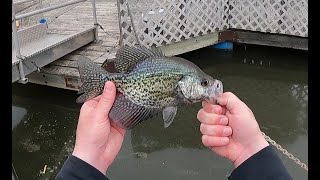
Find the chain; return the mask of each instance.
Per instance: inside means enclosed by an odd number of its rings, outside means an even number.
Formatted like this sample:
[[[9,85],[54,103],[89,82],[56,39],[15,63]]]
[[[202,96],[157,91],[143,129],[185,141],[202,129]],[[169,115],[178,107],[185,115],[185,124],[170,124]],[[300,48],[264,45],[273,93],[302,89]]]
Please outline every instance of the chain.
[[[29,62],[33,64],[37,69],[37,72],[40,72],[40,70],[45,71],[43,72],[51,73],[49,72],[44,69],[40,67],[33,61],[28,61]],[[21,58],[19,59],[23,60],[27,60],[28,58],[25,56],[21,55]],[[27,62],[27,61],[23,61],[26,62]]]
[[[268,136],[263,132],[262,133],[263,135],[266,140],[267,141],[269,142],[273,145],[284,154],[286,155],[295,162],[308,172],[308,166],[300,161],[299,159],[295,157],[285,149],[283,148]]]

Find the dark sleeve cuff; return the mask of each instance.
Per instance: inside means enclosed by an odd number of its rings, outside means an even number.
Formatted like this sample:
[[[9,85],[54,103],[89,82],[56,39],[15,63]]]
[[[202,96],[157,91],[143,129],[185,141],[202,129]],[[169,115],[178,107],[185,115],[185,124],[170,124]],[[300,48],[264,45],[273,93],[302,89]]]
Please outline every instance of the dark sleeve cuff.
[[[108,180],[108,178],[98,170],[86,162],[82,160],[75,156],[72,155],[71,154],[65,162],[62,168],[58,174],[55,179],[58,180],[66,179],[68,180],[72,180],[76,179],[78,180],[82,179],[89,180]]]
[[[236,168],[228,178],[230,180],[258,180],[256,179],[263,180],[271,179],[284,180],[290,180],[292,179],[287,171],[287,170],[281,160],[275,152],[270,145],[269,145],[252,156]]]

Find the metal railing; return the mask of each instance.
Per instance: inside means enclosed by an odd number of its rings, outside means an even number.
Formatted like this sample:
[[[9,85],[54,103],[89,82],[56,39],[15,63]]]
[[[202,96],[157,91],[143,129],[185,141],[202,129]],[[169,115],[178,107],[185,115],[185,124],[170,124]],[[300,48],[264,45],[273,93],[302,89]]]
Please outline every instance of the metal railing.
[[[37,10],[30,12],[25,13],[20,15],[16,15],[15,9],[14,7],[14,3],[12,0],[12,26],[13,40],[15,44],[16,56],[19,61],[19,68],[20,78],[19,82],[26,83],[27,83],[27,79],[24,72],[23,67],[22,61],[21,48],[19,43],[19,39],[16,25],[16,21],[25,18],[36,15],[42,13],[61,8],[75,4],[87,1],[88,0],[71,0],[71,1],[55,5]],[[95,32],[95,39],[99,38],[98,37],[98,26],[97,22],[96,11],[95,0],[90,0],[92,1],[93,13],[94,24]],[[23,0],[25,1],[18,2],[21,3],[28,2],[28,0]]]

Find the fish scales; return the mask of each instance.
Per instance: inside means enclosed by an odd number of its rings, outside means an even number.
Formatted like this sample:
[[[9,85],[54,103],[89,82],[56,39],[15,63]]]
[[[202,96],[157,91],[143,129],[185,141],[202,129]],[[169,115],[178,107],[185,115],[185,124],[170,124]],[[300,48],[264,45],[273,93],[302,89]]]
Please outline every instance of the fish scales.
[[[131,100],[140,105],[143,105],[150,108],[161,108],[170,105],[176,105],[177,87],[177,82],[182,78],[182,74],[178,72],[179,68],[178,67],[166,64],[164,64],[163,60],[150,60],[150,62],[143,62],[142,65],[138,65],[131,73],[116,80],[115,81],[117,87],[120,92],[126,94]],[[178,73],[171,73],[175,71]]]

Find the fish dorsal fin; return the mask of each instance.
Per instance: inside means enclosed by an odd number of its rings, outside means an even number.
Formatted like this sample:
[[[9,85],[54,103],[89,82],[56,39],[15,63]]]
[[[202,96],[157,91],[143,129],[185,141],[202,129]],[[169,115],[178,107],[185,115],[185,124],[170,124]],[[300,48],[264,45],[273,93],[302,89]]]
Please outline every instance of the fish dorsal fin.
[[[102,93],[105,81],[102,79],[102,76],[107,77],[108,73],[101,67],[90,59],[84,56],[81,56],[78,61],[77,60],[79,70],[80,78],[82,82],[82,84],[77,93],[78,94],[85,93],[78,97],[76,101],[78,103],[83,103],[88,100]]]
[[[143,46],[122,46],[117,52],[115,61],[114,62],[114,67],[117,72],[121,73],[125,73],[131,70],[133,66],[134,66],[138,63],[148,58],[153,57],[162,57],[164,56],[161,50],[155,48],[149,49]]]
[[[150,118],[158,112],[154,109],[147,108],[137,104],[133,102],[122,94],[119,94],[112,107],[109,113],[109,118],[119,126],[125,129],[131,129],[142,122]]]
[[[170,126],[170,125],[173,121],[176,115],[177,111],[177,107],[175,106],[170,106],[168,107],[167,107],[163,109],[163,113],[164,127],[166,128]]]

